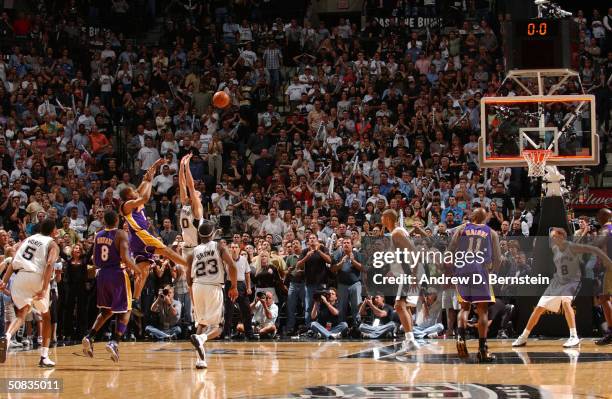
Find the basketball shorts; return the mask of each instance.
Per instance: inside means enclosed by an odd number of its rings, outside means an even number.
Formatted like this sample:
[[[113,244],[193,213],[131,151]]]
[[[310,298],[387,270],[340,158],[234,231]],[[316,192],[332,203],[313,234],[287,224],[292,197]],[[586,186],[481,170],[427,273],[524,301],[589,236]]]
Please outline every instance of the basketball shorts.
[[[155,237],[145,230],[139,230],[134,234],[130,234],[129,247],[136,263],[148,262],[153,263],[153,256],[155,253],[156,249],[162,249],[166,248],[162,241]]]
[[[404,300],[408,306],[412,307],[416,307],[419,299],[419,287],[415,285],[399,284],[398,287],[395,300]]]
[[[195,325],[202,325],[214,327],[223,326],[224,294],[222,286],[210,284],[202,284],[195,282],[192,286],[193,302],[193,307],[195,315]]]
[[[33,297],[38,291],[40,291],[43,279],[41,274],[20,270],[16,275],[13,280],[10,287],[12,301],[17,309],[21,309],[27,305],[31,306],[42,314],[46,313],[49,309],[50,299],[50,290],[47,290],[46,297],[39,300],[34,300]]]
[[[130,282],[128,274],[124,269],[115,267],[111,268],[103,268],[98,271],[96,279],[97,295],[97,308],[109,309],[114,313],[125,313],[131,309],[131,302],[132,298]]]
[[[562,302],[567,301],[571,302],[577,291],[579,285],[579,281],[563,282],[555,278],[553,278],[550,285],[549,285],[538,302],[537,306],[542,307],[552,312],[557,312],[561,309]]]
[[[456,289],[459,302],[480,303],[484,303],[495,302],[495,297],[492,288],[489,284],[489,279],[488,274],[482,266],[477,268],[472,268],[473,272],[468,274],[467,270],[456,276],[460,278],[468,278],[469,283],[460,283],[456,284]]]

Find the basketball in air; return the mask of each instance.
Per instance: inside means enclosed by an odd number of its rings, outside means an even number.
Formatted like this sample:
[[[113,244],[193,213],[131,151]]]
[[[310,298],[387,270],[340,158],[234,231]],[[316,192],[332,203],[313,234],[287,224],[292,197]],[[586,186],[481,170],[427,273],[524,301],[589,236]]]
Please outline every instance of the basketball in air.
[[[222,109],[228,107],[230,103],[230,98],[228,94],[224,91],[219,91],[214,94],[213,99],[213,103],[216,108],[220,108]]]

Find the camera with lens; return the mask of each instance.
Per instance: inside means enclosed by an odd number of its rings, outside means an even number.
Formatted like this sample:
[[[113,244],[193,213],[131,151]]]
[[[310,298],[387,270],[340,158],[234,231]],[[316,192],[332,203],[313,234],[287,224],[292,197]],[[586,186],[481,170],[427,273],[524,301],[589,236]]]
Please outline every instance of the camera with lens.
[[[314,292],[313,297],[314,300],[316,301],[320,301],[322,296],[328,297],[328,292],[324,290],[320,290],[322,291],[318,291]]]
[[[256,295],[257,298],[260,299],[265,299],[266,295],[266,293],[262,291],[259,291]]]

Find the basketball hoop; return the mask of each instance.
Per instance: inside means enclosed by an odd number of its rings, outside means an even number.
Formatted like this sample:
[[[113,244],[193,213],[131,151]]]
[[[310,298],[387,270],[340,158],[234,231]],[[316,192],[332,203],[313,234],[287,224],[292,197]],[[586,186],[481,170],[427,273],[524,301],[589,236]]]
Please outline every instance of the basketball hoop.
[[[546,162],[552,154],[552,150],[546,149],[537,149],[533,150],[523,150],[522,155],[526,161],[528,165],[528,176],[533,177],[543,177],[545,174],[545,170]]]

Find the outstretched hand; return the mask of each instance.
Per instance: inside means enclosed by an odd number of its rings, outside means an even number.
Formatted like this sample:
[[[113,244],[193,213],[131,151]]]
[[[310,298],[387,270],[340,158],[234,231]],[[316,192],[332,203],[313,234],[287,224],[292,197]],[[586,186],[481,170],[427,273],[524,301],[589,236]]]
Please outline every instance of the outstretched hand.
[[[167,160],[164,158],[159,158],[158,160],[154,162],[144,175],[143,179],[147,181],[151,181],[156,173],[157,169],[162,165],[167,163]]]
[[[154,163],[150,168],[150,170],[153,170],[154,172],[162,165],[167,163],[167,162],[166,158],[159,158],[159,159],[154,162]]]

